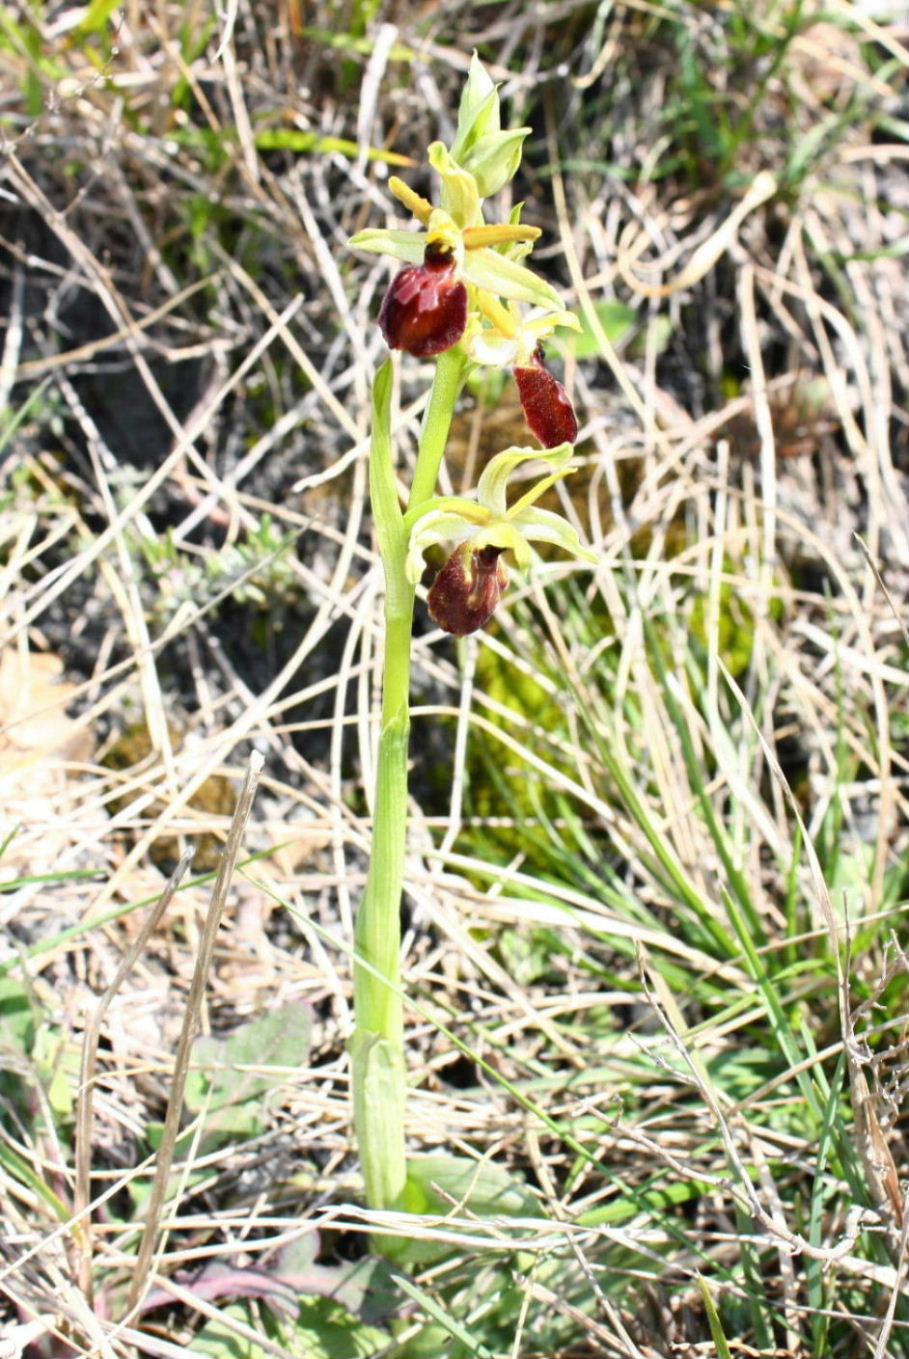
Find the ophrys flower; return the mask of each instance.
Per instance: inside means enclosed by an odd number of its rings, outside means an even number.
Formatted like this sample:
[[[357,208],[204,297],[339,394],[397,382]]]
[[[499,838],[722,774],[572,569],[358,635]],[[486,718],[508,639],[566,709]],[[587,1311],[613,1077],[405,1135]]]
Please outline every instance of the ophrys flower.
[[[438,497],[405,516],[405,528],[409,534],[406,574],[415,584],[423,572],[423,554],[431,544],[453,543],[457,545],[431,586],[428,600],[431,617],[447,631],[463,636],[488,622],[508,582],[502,554],[510,551],[518,569],[527,570],[533,559],[532,541],[554,544],[575,557],[596,563],[597,556],[581,544],[577,532],[560,514],[538,507],[536,502],[553,485],[571,472],[572,446],[566,442],[542,454],[532,448],[511,448],[493,457],[481,475],[475,497]],[[508,483],[513,471],[528,461],[542,461],[553,468],[508,506]]]
[[[483,222],[482,201],[473,175],[459,166],[441,142],[429,147],[429,161],[442,178],[441,206],[436,207],[395,176],[389,179],[389,189],[416,217],[423,229],[417,232],[397,229],[367,229],[350,238],[351,247],[390,255],[409,265],[392,280],[380,312],[380,323],[388,345],[422,357],[441,352],[462,338],[468,320],[468,287],[496,298],[526,302],[550,312],[563,310],[555,289],[526,266],[502,251],[502,246],[530,244],[540,236],[540,229],[513,221],[488,225]]]

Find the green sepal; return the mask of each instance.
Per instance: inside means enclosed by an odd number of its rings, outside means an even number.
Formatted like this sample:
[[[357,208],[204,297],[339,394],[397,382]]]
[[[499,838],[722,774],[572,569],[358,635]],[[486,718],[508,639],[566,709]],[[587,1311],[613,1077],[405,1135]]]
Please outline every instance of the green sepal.
[[[521,301],[553,311],[562,312],[563,306],[557,291],[537,274],[490,247],[465,251],[464,275],[469,282],[500,298],[517,301]]]
[[[522,464],[528,462],[545,462],[563,476],[568,469],[573,455],[573,446],[569,443],[563,443],[545,451],[530,447],[512,447],[494,456],[485,467],[478,482],[477,497],[480,503],[488,505],[494,514],[503,515],[507,512],[507,486],[512,473]],[[537,482],[529,496],[530,500],[536,499],[540,493]],[[522,501],[529,503],[526,493]]]
[[[423,262],[426,246],[426,237],[424,233],[402,229],[368,228],[357,233],[348,240],[348,246],[369,252],[387,254],[409,264],[419,264]]]

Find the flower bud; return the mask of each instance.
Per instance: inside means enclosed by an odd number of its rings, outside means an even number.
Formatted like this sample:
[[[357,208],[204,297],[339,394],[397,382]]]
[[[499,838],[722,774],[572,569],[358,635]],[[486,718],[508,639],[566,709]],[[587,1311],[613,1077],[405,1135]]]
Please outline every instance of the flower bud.
[[[430,618],[445,631],[457,636],[465,636],[482,628],[492,616],[508,583],[507,573],[501,558],[504,549],[489,545],[475,549],[468,540],[454,551],[438,573],[429,591],[428,602]]]
[[[551,448],[563,443],[574,444],[578,433],[578,422],[564,386],[544,366],[542,350],[538,347],[528,366],[516,367],[513,371],[526,421],[531,431],[544,447]]]
[[[460,103],[456,137],[451,147],[451,158],[474,177],[480,197],[484,198],[495,194],[514,177],[520,165],[523,141],[531,130],[527,127],[502,131],[498,89],[474,53]]]
[[[391,349],[400,349],[416,357],[432,357],[450,348],[461,338],[467,322],[468,300],[466,285],[456,277],[456,265],[451,250],[432,242],[426,246],[423,265],[404,267],[392,280],[381,306],[378,322],[387,343]]]

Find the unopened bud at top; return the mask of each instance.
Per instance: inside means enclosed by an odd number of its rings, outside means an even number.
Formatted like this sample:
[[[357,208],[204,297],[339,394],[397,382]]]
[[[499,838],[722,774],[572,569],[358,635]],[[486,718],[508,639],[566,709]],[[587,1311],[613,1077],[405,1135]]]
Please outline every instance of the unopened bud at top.
[[[531,129],[527,127],[502,131],[498,90],[474,52],[471,62],[469,75],[461,99],[456,137],[451,147],[452,159],[474,176],[481,198],[493,195],[512,179],[520,165],[523,142]]]

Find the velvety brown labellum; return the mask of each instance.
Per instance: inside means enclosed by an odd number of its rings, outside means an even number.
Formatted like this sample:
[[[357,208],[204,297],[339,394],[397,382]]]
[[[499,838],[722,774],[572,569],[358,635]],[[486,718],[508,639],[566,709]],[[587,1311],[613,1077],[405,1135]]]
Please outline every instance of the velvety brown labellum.
[[[515,368],[514,373],[524,414],[531,431],[544,447],[551,448],[565,442],[574,443],[578,433],[578,422],[564,386],[546,369],[541,356],[537,353],[529,366]]]
[[[504,565],[500,560],[503,549],[489,546],[475,550],[467,543],[454,551],[438,573],[429,591],[428,602],[430,617],[445,631],[457,636],[465,636],[482,628],[492,616],[507,586],[508,578]]]
[[[450,348],[462,337],[467,322],[468,302],[466,285],[455,277],[455,265],[450,253],[430,244],[426,249],[423,265],[403,268],[391,282],[380,309],[378,322],[389,348],[402,350],[417,357],[432,357]]]

